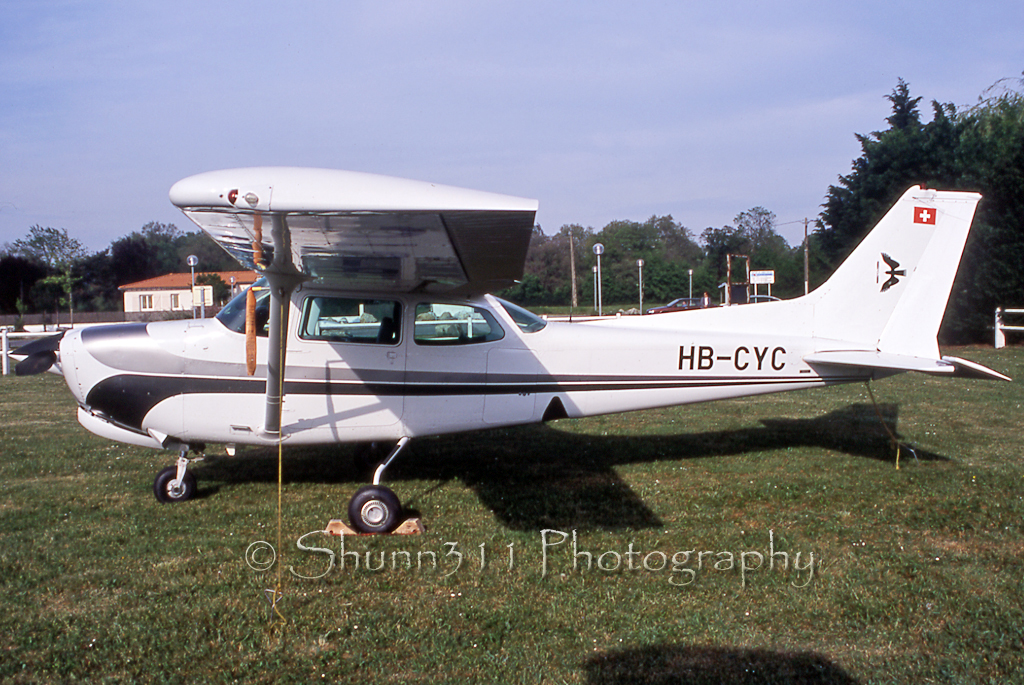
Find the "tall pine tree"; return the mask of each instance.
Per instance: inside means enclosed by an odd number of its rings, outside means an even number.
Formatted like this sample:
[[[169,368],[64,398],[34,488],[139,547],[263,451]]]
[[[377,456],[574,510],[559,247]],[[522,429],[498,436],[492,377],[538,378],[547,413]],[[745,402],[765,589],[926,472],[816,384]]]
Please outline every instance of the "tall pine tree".
[[[889,98],[893,108],[888,130],[858,136],[863,154],[853,162],[852,173],[841,177],[839,185],[830,187],[816,234],[826,259],[836,267],[907,188],[918,183],[932,188],[980,191],[983,195],[944,318],[940,341],[951,343],[991,341],[991,324],[995,306],[1024,305],[1024,106],[1020,79],[1002,83],[998,93],[980,101],[978,106],[959,114],[953,105],[932,101],[933,117],[927,124],[921,122],[917,98],[912,98],[907,84],[901,79]]]

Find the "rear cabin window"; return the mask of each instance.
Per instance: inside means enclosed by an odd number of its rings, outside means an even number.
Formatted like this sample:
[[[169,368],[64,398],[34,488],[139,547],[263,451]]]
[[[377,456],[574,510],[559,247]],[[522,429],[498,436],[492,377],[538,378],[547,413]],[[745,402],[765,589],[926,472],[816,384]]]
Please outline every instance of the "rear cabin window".
[[[481,308],[464,305],[421,303],[416,306],[414,339],[417,345],[461,345],[495,341],[504,338],[504,332],[491,313]]]
[[[300,338],[336,342],[391,345],[400,344],[401,305],[397,301],[358,298],[323,297],[309,297],[304,301],[301,319]]]

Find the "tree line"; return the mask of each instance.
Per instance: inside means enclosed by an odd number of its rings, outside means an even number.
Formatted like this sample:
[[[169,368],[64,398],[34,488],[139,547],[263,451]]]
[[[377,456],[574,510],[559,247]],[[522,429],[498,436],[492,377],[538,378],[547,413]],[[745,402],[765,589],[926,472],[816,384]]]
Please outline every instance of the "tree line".
[[[698,240],[670,216],[653,216],[645,222],[613,221],[599,231],[577,225],[565,226],[555,235],[546,236],[538,225],[533,232],[523,280],[501,294],[523,305],[572,305],[571,262],[574,258],[578,276],[577,304],[592,309],[595,305],[592,290],[587,289],[594,260],[593,246],[600,241],[605,247],[602,268],[603,301],[620,307],[639,302],[637,259],[643,259],[644,301],[653,305],[689,294],[690,288],[698,296],[706,291],[717,300],[718,285],[725,278],[725,254],[749,254],[753,268],[777,270],[776,294],[791,296],[803,291],[802,253],[789,247],[774,230],[775,215],[760,206],[739,214],[733,226],[706,229]],[[117,311],[124,305],[118,286],[174,272],[185,272],[187,255],[196,254],[204,271],[237,270],[238,264],[202,231],[186,233],[170,224],[151,222],[138,231],[113,241],[108,248],[90,255],[66,229],[32,226],[26,236],[0,250],[0,314],[64,311]]]
[[[550,237],[536,227],[531,240],[524,276],[520,283],[499,294],[526,306],[573,305],[589,310],[596,308],[594,273],[598,261],[593,248],[599,242],[604,248],[601,258],[601,292],[603,304],[615,307],[639,306],[640,280],[642,274],[644,306],[660,304],[679,297],[708,295],[716,302],[719,297],[719,286],[726,280],[726,256],[730,254],[748,255],[751,269],[773,270],[777,273],[772,295],[790,297],[803,293],[804,263],[802,246],[790,247],[782,236],[776,232],[776,215],[763,207],[755,207],[737,215],[732,225],[706,229],[697,237],[670,215],[651,217],[643,222],[620,220],[612,221],[599,231],[578,225],[566,225]],[[733,278],[734,283],[744,280],[746,267],[741,262]],[[572,268],[576,273],[576,303],[572,301]]]
[[[91,254],[67,230],[32,225],[26,237],[4,246],[0,252],[0,314],[15,314],[62,311],[117,311],[123,309],[123,298],[118,286],[174,272],[188,272],[186,262],[188,255],[197,255],[202,271],[238,270],[239,264],[202,231],[183,232],[174,225],[150,222],[137,231],[113,241],[107,249]],[[229,288],[213,275],[198,275],[197,282],[215,285],[215,299],[219,293],[222,299]]]
[[[946,312],[940,339],[951,344],[990,340],[993,311],[997,307],[1024,304],[1024,78],[1004,79],[984,92],[975,105],[958,110],[954,104],[931,101],[932,119],[923,123],[919,105],[922,98],[911,96],[909,85],[901,79],[887,97],[893,107],[884,130],[857,135],[862,151],[848,172],[829,188],[806,247],[809,257],[811,289],[823,281],[910,185],[921,184],[935,188],[979,191],[983,195]],[[680,297],[707,293],[717,302],[729,254],[749,255],[750,268],[776,271],[772,295],[791,298],[804,292],[804,245],[791,246],[778,234],[776,215],[762,206],[738,213],[730,226],[707,227],[698,235],[667,214],[642,221],[616,220],[599,229],[567,224],[551,235],[535,227],[522,281],[500,294],[523,305],[595,307],[593,280],[594,245],[601,242],[602,300],[611,307],[637,306],[640,301],[638,260],[643,260],[644,307]],[[83,311],[119,310],[123,301],[117,286],[172,272],[186,271],[186,255],[197,254],[204,271],[234,270],[238,265],[201,231],[186,233],[169,224],[151,223],[91,255],[64,229],[33,226],[26,237],[0,249],[0,313],[47,311],[70,307]]]

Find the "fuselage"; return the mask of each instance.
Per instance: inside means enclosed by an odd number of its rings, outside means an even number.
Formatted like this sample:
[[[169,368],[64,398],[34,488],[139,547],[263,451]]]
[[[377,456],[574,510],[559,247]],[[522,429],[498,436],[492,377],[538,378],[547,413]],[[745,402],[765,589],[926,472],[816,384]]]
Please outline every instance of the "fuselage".
[[[729,321],[754,321],[786,312],[786,302],[743,306],[761,315],[738,318],[725,309],[583,322],[547,322],[491,296],[449,298],[430,295],[344,292],[307,284],[293,292],[287,328],[287,356],[280,432],[289,445],[396,439],[643,409],[820,386],[870,378],[864,371],[814,368],[802,359],[823,345],[811,336],[765,333],[772,327],[731,325]],[[267,337],[257,337],[255,375],[247,374],[244,304],[236,300],[216,319],[113,325],[70,331],[60,343],[60,367],[80,406],[79,419],[86,428],[106,437],[150,447],[203,443],[263,444],[278,439],[262,430],[267,387]]]

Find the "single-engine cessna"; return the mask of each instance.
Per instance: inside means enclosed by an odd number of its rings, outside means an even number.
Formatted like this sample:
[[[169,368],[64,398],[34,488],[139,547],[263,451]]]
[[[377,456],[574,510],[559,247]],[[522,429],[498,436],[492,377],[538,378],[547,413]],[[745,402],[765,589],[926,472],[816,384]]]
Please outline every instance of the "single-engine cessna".
[[[209,443],[257,445],[389,441],[396,445],[349,502],[351,524],[361,532],[388,532],[400,522],[401,505],[393,491],[380,484],[384,473],[411,438],[809,388],[881,378],[910,370],[938,376],[1010,379],[969,360],[940,356],[936,336],[980,195],[910,187],[825,284],[806,296],[791,300],[648,316],[553,323],[487,293],[508,286],[521,277],[537,208],[537,201],[373,175],[321,169],[251,168],[198,174],[173,185],[169,199],[243,265],[264,277],[212,319],[121,324],[77,329],[24,346],[17,373],[61,372],[78,403],[79,423],[100,436],[127,443],[178,451],[177,463],[158,474],[153,489],[161,503],[188,500],[197,488],[188,463]]]

